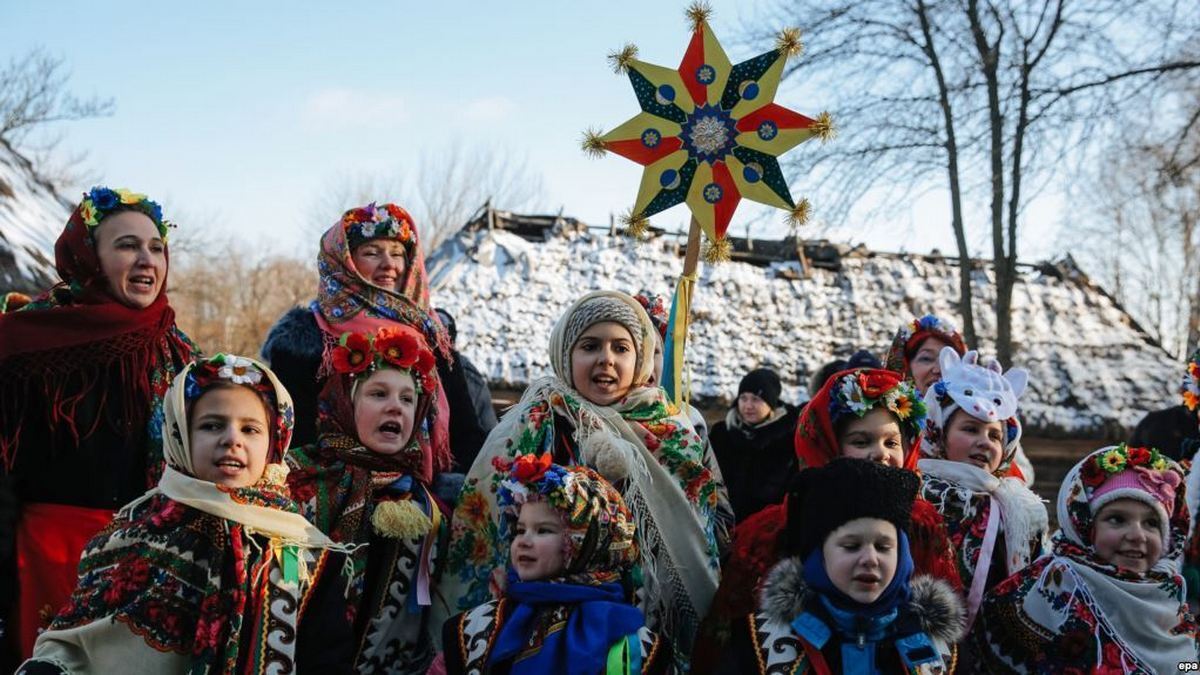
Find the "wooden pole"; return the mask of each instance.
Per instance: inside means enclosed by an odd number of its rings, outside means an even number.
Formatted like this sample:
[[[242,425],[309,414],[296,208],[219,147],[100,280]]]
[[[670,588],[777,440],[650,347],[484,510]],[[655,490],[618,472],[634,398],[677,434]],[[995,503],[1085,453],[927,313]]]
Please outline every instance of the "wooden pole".
[[[699,251],[701,243],[701,227],[697,219],[693,216],[691,220],[690,228],[686,246],[683,273],[684,276],[692,276],[695,274],[699,258]]]

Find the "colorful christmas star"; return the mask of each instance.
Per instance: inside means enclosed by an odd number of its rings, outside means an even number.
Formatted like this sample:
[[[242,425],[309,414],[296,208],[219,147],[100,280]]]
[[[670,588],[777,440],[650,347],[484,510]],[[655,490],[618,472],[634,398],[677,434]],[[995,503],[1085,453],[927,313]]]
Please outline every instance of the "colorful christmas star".
[[[787,58],[802,50],[797,29],[782,31],[775,49],[733,66],[707,23],[708,8],[695,5],[688,11],[694,25],[692,39],[677,70],[638,61],[632,45],[610,56],[620,72],[627,72],[643,112],[606,134],[590,133],[583,144],[590,151],[611,151],[646,166],[629,222],[635,226],[644,224],[647,217],[685,201],[710,242],[710,250],[728,250],[723,238],[741,198],[788,210],[790,220],[801,224],[807,217],[808,201],[794,202],[776,157],[811,137],[830,138],[833,132],[828,112],[812,119],[773,103]]]

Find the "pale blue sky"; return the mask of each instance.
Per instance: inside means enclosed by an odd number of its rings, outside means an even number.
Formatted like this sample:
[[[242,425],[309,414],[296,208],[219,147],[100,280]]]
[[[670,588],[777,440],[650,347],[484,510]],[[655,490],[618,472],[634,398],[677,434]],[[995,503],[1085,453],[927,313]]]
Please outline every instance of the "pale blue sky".
[[[0,6],[0,59],[6,61],[38,45],[63,58],[71,73],[71,91],[113,97],[116,107],[114,116],[62,125],[64,153],[85,152],[87,178],[148,193],[173,211],[259,243],[269,241],[288,252],[310,249],[308,217],[321,191],[348,174],[392,175],[415,163],[422,153],[437,153],[457,140],[464,148],[485,147],[518,154],[543,180],[541,207],[601,224],[633,203],[642,168],[618,156],[590,160],[579,149],[580,132],[589,125],[610,129],[632,116],[638,108],[627,78],[611,73],[605,55],[628,40],[639,46],[642,60],[675,67],[689,39],[682,2],[611,0],[607,2],[237,2],[171,3],[125,2],[6,2]],[[953,249],[944,194],[921,196],[899,214],[904,235],[845,223],[832,236],[894,250]],[[772,47],[738,45],[742,24],[755,20],[762,0],[713,0],[713,27],[735,63]],[[818,91],[802,95],[785,87],[775,100],[810,116],[832,106]],[[687,222],[686,208],[680,205],[654,218],[656,225],[673,226]],[[1052,250],[1048,235],[1023,242],[1022,255],[1046,255]],[[744,202],[730,229],[739,236],[755,210]],[[820,208],[820,196],[804,189],[802,176],[792,176],[793,195],[807,195]],[[1034,204],[1035,211],[1055,220],[1054,204]]]

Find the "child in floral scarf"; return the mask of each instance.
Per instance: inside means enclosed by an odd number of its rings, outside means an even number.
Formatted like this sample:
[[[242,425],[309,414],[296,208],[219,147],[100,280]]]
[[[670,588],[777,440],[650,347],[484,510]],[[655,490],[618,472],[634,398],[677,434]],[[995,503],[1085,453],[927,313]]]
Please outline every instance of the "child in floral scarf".
[[[998,365],[980,366],[974,350],[961,357],[951,348],[944,348],[939,356],[941,379],[926,391],[925,402],[928,412],[922,443],[923,459],[917,464],[924,477],[921,494],[941,512],[956,549],[961,578],[967,590],[968,626],[972,621],[985,591],[1007,576],[1022,569],[1043,553],[1049,519],[1041,500],[1025,486],[1024,482],[1006,474],[1020,437],[1020,426],[1016,419],[1017,401],[1027,382],[1026,371],[1014,368],[1002,374]]]
[[[327,382],[319,403],[318,444],[292,453],[289,486],[308,517],[336,541],[351,544],[370,544],[355,551],[351,584],[344,602],[343,622],[353,627],[353,663],[359,673],[423,673],[435,655],[429,617],[433,599],[432,589],[444,549],[446,529],[445,507],[429,492],[434,460],[428,449],[428,416],[434,392],[438,391],[434,357],[420,332],[399,324],[370,334],[345,333],[331,353],[333,375]]]
[[[284,458],[294,422],[290,398],[270,370],[251,359],[220,354],[183,368],[166,394],[163,433],[167,466],[157,487],[122,509],[116,519],[85,546],[75,594],[36,643],[33,659],[22,666],[21,673],[263,673],[308,668],[316,672],[346,672],[343,646],[351,637],[328,623],[344,584],[337,578],[339,548],[301,516],[286,491]]]
[[[512,460],[523,454],[550,452],[556,464],[591,466],[619,488],[636,522],[642,551],[637,569],[638,605],[646,614],[648,626],[672,640],[682,662],[717,584],[719,559],[716,538],[717,481],[703,463],[703,445],[686,415],[667,400],[661,388],[644,386],[653,371],[654,328],[640,303],[624,293],[603,291],[584,295],[566,311],[551,334],[550,357],[554,375],[536,380],[490,434],[468,475],[454,515],[448,565],[458,573],[444,578],[441,590],[454,609],[466,610],[501,596],[509,560],[499,534],[501,511],[496,501],[500,480],[491,463],[496,458]]]
[[[511,561],[505,595],[450,619],[443,630],[446,673],[487,673],[596,675],[600,673],[663,673],[670,665],[670,649],[644,625],[643,612],[628,603],[622,579],[639,559],[635,524],[619,493],[593,470],[581,466],[567,467],[552,464],[550,453],[539,456],[524,454],[512,462],[496,459],[496,469],[504,476],[498,492],[499,503],[508,515],[503,522],[504,538],[510,541]]]
[[[1049,672],[1176,673],[1184,664],[1198,661],[1197,627],[1184,602],[1184,583],[1178,569],[1190,522],[1181,467],[1155,450],[1122,445],[1093,451],[1069,472],[1059,491],[1057,505],[1060,529],[1053,538],[1053,552],[997,585],[984,600],[976,633],[985,663],[997,671]]]

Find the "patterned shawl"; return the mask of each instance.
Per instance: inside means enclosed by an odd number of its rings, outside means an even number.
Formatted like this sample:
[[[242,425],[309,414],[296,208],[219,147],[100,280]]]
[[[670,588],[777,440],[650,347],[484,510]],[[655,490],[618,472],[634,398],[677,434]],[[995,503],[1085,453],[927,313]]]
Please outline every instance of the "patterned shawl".
[[[44,405],[52,447],[31,449],[41,453],[76,444],[93,433],[106,415],[99,415],[88,429],[77,424],[78,407],[94,392],[100,393],[100,408],[126,428],[146,430],[137,436],[147,449],[147,489],[157,483],[162,471],[162,401],[174,375],[199,351],[178,329],[166,293],[166,278],[158,296],[149,307],[138,309],[119,303],[110,295],[95,247],[93,231],[108,212],[119,207],[139,209],[154,221],[165,241],[166,225],[158,205],[141,195],[95,187],[76,207],[55,244],[56,267],[62,281],[19,311],[0,315],[0,420],[0,464],[9,471],[20,448],[29,404]]]
[[[669,402],[661,388],[635,386],[648,379],[653,370],[653,326],[637,301],[623,294],[600,292],[636,306],[643,331],[641,368],[634,378],[635,388],[621,401],[609,407],[592,404],[567,385],[569,364],[563,356],[573,346],[563,344],[563,328],[575,308],[598,294],[584,295],[560,320],[551,338],[550,353],[555,376],[536,380],[490,434],[468,475],[454,513],[448,566],[458,574],[445,576],[440,589],[453,611],[466,610],[501,595],[510,553],[500,537],[501,512],[495,500],[500,477],[493,468],[493,459],[511,460],[521,455],[548,451],[560,436],[570,436],[579,452],[577,459],[616,483],[635,518],[642,550],[635,577],[640,576],[639,600],[650,628],[670,638],[686,655],[717,585],[719,561],[716,543],[717,481],[703,463],[703,446],[687,415]],[[555,429],[555,424],[565,421],[568,428]]]
[[[175,379],[167,396],[165,445],[168,466],[157,488],[123,508],[114,521],[85,546],[79,569],[79,583],[68,604],[38,640],[33,657],[102,673],[137,666],[184,669],[195,673],[285,671],[293,668],[299,607],[325,557],[323,549],[339,549],[299,514],[285,487],[286,467],[280,463],[269,464],[258,484],[243,488],[228,488],[192,477],[188,438],[187,402],[200,392],[184,395],[189,386],[197,386],[192,370],[226,358],[220,355],[198,365],[189,365]],[[269,382],[274,448],[287,448],[293,420],[290,396],[267,367],[244,358]]]
[[[1191,518],[1183,485],[1177,489],[1162,558],[1144,575],[1120,568],[1099,558],[1090,542],[1094,516],[1088,503],[1093,486],[1089,484],[1087,467],[1113,448],[1103,448],[1088,455],[1067,474],[1058,493],[1057,508],[1060,530],[1054,534],[1052,553],[997,585],[983,603],[977,635],[984,658],[996,669],[1036,672],[1081,672],[1085,669],[1107,673],[1176,672],[1180,663],[1197,661],[1197,627],[1184,599],[1184,582],[1178,570]],[[1183,470],[1176,462],[1164,459],[1164,470],[1177,473],[1182,481]]]

